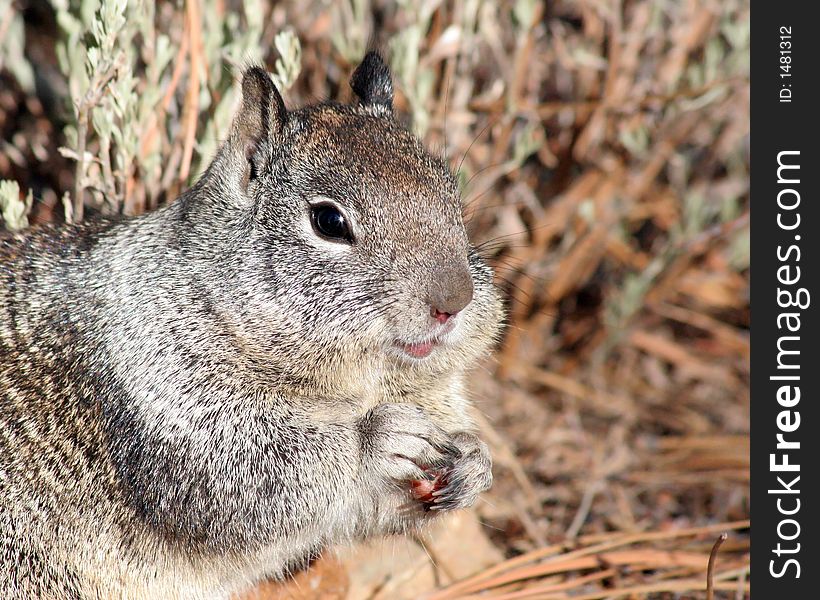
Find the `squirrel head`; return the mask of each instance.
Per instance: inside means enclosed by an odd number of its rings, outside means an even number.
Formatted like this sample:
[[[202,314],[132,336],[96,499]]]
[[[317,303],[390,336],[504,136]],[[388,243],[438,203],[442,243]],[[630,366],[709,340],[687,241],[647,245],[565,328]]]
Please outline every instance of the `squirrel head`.
[[[393,118],[393,87],[389,69],[378,53],[368,53],[350,81],[359,101],[354,106],[326,103],[289,111],[267,73],[256,66],[245,71],[242,86],[243,99],[229,137],[205,175],[184,201],[207,217],[210,226],[200,228],[212,262],[220,264],[220,277],[213,281],[220,317],[227,323],[244,358],[256,372],[332,392],[355,393],[358,386],[372,385],[374,380],[411,381],[420,374],[435,377],[447,371],[462,370],[488,349],[498,332],[502,311],[490,270],[470,244],[462,218],[462,205],[457,183],[446,163],[433,155]],[[197,229],[202,218],[188,220]]]

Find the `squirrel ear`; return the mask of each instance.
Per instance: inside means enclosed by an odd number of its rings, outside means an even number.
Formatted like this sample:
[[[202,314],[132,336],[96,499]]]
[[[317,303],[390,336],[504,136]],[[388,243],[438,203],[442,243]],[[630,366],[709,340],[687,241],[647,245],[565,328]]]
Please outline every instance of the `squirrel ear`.
[[[375,51],[369,51],[355,70],[349,82],[353,90],[360,99],[362,104],[382,107],[392,114],[393,94],[393,87],[391,74],[389,68],[379,53]]]
[[[262,67],[254,66],[245,71],[242,82],[242,102],[240,110],[234,119],[232,131],[236,146],[243,151],[249,168],[245,176],[246,180],[255,178],[264,159],[260,152],[267,142],[277,140],[281,135],[287,120],[287,112],[282,98],[269,75]]]

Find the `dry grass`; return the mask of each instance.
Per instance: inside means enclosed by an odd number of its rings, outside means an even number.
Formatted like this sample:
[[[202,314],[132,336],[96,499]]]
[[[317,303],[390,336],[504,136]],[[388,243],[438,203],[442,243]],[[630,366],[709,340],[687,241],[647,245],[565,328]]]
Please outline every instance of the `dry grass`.
[[[703,590],[706,584],[702,569],[712,555],[716,561],[718,547],[728,537],[724,530],[741,530],[749,527],[748,520],[696,528],[632,534],[619,533],[585,536],[578,540],[542,547],[511,559],[427,596],[425,600],[444,600],[479,597],[509,600],[516,598],[582,598],[590,600],[630,594],[656,592],[689,592]],[[736,555],[730,563],[721,565],[721,570],[712,573],[712,588],[718,590],[749,591],[744,579],[748,574],[748,562]],[[704,552],[706,547],[697,541],[681,542],[681,538],[702,536],[719,531],[723,533],[711,551]],[[733,545],[732,551],[748,550],[748,542]],[[583,577],[576,574],[583,571],[593,571]],[[523,584],[536,578],[538,583],[531,585]],[[645,577],[645,572],[652,572],[651,578]]]
[[[473,380],[483,428],[497,458],[496,485],[478,510],[490,536],[511,560],[430,596],[430,600],[460,597],[521,598],[705,597],[705,567],[714,540],[723,529],[732,532],[716,559],[714,596],[741,598],[748,594],[749,433],[749,2],[742,0],[429,1],[425,3],[341,2],[330,8],[317,0],[267,6],[261,38],[271,68],[279,55],[271,48],[275,33],[289,24],[302,40],[302,73],[288,95],[291,106],[317,98],[351,99],[346,83],[357,55],[370,39],[393,51],[398,87],[397,106],[433,146],[446,154],[465,184],[465,213],[472,235],[497,268],[499,284],[509,296],[509,327],[497,356]],[[56,30],[45,8],[33,2],[26,11],[27,55],[42,75],[41,93],[25,93],[7,71],[0,74],[0,178],[12,178],[35,191],[34,222],[62,219],[61,194],[74,189],[76,165],[60,155],[60,82],[53,55]],[[160,171],[129,170],[122,203],[107,209],[138,213],[172,198],[202,163],[204,124],[214,115],[198,105],[196,64],[203,59],[197,2],[188,1],[184,9],[160,4],[161,26],[178,50],[156,107],[157,116],[141,133],[162,157]],[[106,205],[88,194],[85,211],[104,211]],[[217,10],[231,11],[232,2],[216,2]]]

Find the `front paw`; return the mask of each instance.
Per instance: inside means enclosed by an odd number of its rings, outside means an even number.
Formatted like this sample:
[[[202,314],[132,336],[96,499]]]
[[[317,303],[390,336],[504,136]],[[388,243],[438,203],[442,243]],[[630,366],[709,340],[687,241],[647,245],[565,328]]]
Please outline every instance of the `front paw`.
[[[423,501],[427,509],[443,511],[470,507],[476,502],[478,495],[491,487],[493,479],[492,472],[492,462],[489,449],[485,443],[472,433],[461,432],[451,435],[451,440],[458,450],[458,454],[453,458],[451,463],[438,471],[435,478],[430,486],[425,486]]]
[[[460,452],[448,435],[418,406],[410,404],[381,404],[372,409],[360,422],[359,427],[363,449],[370,472],[375,473],[380,480],[393,483],[406,493],[414,482],[431,480],[434,473],[447,469],[452,463],[452,457],[457,456]]]

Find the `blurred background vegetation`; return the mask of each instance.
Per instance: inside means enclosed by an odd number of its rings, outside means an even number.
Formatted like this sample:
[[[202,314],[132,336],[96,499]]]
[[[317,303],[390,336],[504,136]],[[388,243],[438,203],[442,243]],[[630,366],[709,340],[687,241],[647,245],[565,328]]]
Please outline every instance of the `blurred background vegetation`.
[[[436,597],[483,592],[488,597],[703,597],[706,558],[720,528],[735,531],[722,548],[713,586],[715,594],[742,597],[748,593],[749,418],[749,0],[306,0],[302,1],[226,0],[0,0],[0,181],[0,220],[9,230],[49,222],[75,222],[98,215],[135,215],[170,202],[201,173],[225,135],[238,101],[241,70],[250,63],[265,64],[291,106],[322,100],[351,101],[348,77],[368,46],[383,48],[394,71],[397,115],[451,163],[463,186],[465,218],[476,243],[497,268],[498,283],[509,299],[509,325],[499,352],[471,379],[482,429],[496,457],[496,485],[477,511],[483,533],[506,562]],[[623,553],[602,555],[599,547],[617,542]],[[434,584],[441,588],[458,577],[444,573]],[[577,552],[598,562],[578,562]]]

